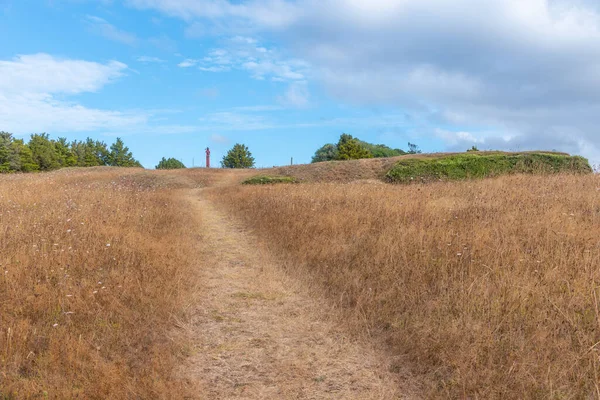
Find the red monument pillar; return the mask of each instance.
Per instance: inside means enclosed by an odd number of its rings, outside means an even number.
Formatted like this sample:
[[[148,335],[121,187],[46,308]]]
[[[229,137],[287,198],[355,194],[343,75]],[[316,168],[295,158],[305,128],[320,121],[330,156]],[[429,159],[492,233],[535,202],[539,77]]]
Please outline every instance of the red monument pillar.
[[[206,168],[210,168],[210,150],[207,146],[206,151]]]

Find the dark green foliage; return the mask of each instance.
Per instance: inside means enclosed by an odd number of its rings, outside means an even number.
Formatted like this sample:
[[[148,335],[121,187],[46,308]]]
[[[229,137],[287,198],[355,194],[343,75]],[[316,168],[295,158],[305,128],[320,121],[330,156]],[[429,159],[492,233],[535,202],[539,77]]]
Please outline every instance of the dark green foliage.
[[[554,153],[473,153],[433,157],[407,158],[399,161],[386,175],[389,181],[398,183],[417,182],[424,182],[440,180],[458,180],[472,178],[481,178],[514,173],[555,173],[560,172],[583,173],[591,173],[592,170],[587,160],[583,157]]]
[[[21,139],[14,139],[12,144],[16,154],[18,154],[18,166],[20,167],[14,169],[14,171],[26,172],[30,172],[37,171],[40,169],[38,164],[34,160],[32,151],[26,143]]]
[[[112,166],[123,167],[141,167],[141,164],[136,160],[134,158],[132,154],[120,138],[117,138],[114,144],[112,144],[110,148],[110,152],[108,155],[108,165]]]
[[[312,163],[318,162],[338,160],[346,160],[351,159],[392,157],[407,154],[406,152],[400,149],[394,149],[382,144],[374,144],[362,141],[347,134],[342,134],[337,144],[326,144],[317,150],[312,158]]]
[[[55,149],[58,154],[59,162],[62,167],[69,167],[76,166],[77,162],[77,159],[73,153],[68,142],[66,138],[60,137],[55,143]]]
[[[242,182],[242,184],[255,185],[267,184],[290,183],[296,183],[296,179],[294,177],[286,176],[269,176],[262,175],[258,176],[252,177]]]
[[[49,139],[49,135],[45,133],[40,134],[32,134],[28,145],[32,153],[34,162],[38,165],[40,170],[47,171],[57,169],[61,167],[59,154],[56,149],[55,142]]]
[[[337,160],[338,158],[338,149],[336,144],[326,144],[318,149],[315,154],[312,158],[312,163],[319,162]]]
[[[158,169],[182,169],[187,167],[180,161],[174,158],[165,159],[164,157],[163,157],[155,168]]]
[[[235,144],[228,152],[223,158],[220,165],[224,168],[253,168],[255,164],[255,161],[247,146],[240,144]]]
[[[393,157],[407,154],[406,152],[400,149],[394,149],[382,144],[373,144],[359,140],[360,144],[371,153],[374,158],[380,158]]]
[[[0,132],[0,172],[8,172],[15,169],[20,167],[18,154],[15,150],[13,144],[13,139],[11,134],[7,132]]]
[[[470,149],[465,150],[468,152],[476,152],[480,150],[475,146],[471,146],[473,147]]]
[[[47,171],[65,167],[71,167],[78,166],[82,167],[111,165],[129,167],[141,167],[140,163],[134,159],[131,153],[119,137],[111,147],[110,152],[105,143],[100,141],[95,141],[89,138],[85,141],[74,141],[70,143],[64,138],[50,139],[48,134],[33,134],[27,144],[21,139],[16,139],[9,133],[0,131],[0,173],[17,172]]]
[[[362,159],[367,158],[372,158],[373,156],[370,151],[363,147],[359,141],[350,135],[346,134],[342,134],[337,145],[338,153],[338,159],[341,160]]]

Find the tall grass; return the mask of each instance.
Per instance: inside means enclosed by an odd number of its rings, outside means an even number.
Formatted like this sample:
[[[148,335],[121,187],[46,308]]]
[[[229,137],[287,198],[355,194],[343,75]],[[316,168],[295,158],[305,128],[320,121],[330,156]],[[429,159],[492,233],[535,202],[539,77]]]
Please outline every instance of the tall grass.
[[[173,186],[169,182],[140,171],[115,169],[100,169],[88,171],[77,170],[24,176],[0,177],[0,398],[65,398],[132,399],[182,398],[189,392],[173,371],[182,353],[184,343],[172,338],[174,318],[181,317],[182,304],[195,282],[192,268],[193,218],[173,190],[162,190]]]
[[[600,284],[600,178],[590,175],[524,176],[516,175],[487,180],[404,186],[353,184],[290,185],[259,187],[237,187],[212,192],[212,196],[241,218],[287,260],[291,272],[316,285],[347,312],[350,326],[386,339],[395,355],[403,355],[423,382],[427,397],[499,399],[515,398],[572,399],[600,397]]]

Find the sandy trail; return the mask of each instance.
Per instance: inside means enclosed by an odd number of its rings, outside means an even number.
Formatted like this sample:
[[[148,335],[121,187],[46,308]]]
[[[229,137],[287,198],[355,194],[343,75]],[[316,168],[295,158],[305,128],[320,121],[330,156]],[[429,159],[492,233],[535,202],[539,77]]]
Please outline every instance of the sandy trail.
[[[184,367],[188,380],[199,384],[199,398],[216,399],[395,399],[408,397],[399,393],[398,374],[391,373],[383,357],[365,343],[351,339],[331,316],[329,311],[282,271],[270,256],[261,252],[252,237],[226,215],[217,210],[213,204],[202,196],[202,190],[192,191],[188,199],[198,212],[202,229],[200,251],[204,259],[199,261],[204,286],[188,329],[195,339],[191,357]]]

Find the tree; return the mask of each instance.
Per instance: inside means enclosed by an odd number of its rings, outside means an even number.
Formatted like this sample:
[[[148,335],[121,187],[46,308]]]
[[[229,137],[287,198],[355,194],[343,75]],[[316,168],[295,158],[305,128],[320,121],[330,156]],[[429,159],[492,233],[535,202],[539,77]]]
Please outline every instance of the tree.
[[[312,158],[312,163],[327,161],[337,160],[339,156],[338,148],[336,144],[326,144],[318,149],[315,154]]]
[[[68,143],[66,138],[60,137],[55,143],[56,152],[58,153],[58,157],[61,167],[71,167],[77,165],[77,159]]]
[[[163,157],[155,168],[158,169],[182,169],[187,167],[180,161],[174,158],[165,159],[165,157]]]
[[[16,154],[18,154],[20,169],[18,169],[22,172],[31,172],[39,170],[39,165],[34,161],[33,154],[29,146],[25,143],[23,139],[13,139],[13,145]]]
[[[358,140],[347,134],[341,134],[337,147],[338,149],[338,159],[341,160],[360,159],[367,158],[371,158],[374,156],[367,149],[362,146]]]
[[[363,147],[369,151],[373,156],[375,158],[381,158],[398,156],[406,154],[406,152],[400,149],[394,149],[382,144],[373,144],[359,140],[357,139],[361,145]]]
[[[407,154],[406,152],[400,149],[394,149],[382,144],[374,144],[363,141],[346,134],[341,134],[338,144],[326,144],[317,150],[312,158],[313,163],[317,162],[359,158],[369,158],[392,157]],[[340,156],[339,144],[342,144],[344,154]]]
[[[112,144],[110,148],[110,152],[108,156],[108,165],[112,166],[125,167],[141,167],[141,165],[138,161],[134,159],[132,154],[121,139],[117,138],[114,144]]]
[[[12,136],[10,133],[1,131],[0,134],[0,172],[9,172],[15,169],[11,166],[14,154],[12,146]]]
[[[40,170],[45,171],[57,169],[61,167],[59,160],[59,156],[56,150],[54,141],[50,140],[48,134],[43,133],[41,134],[32,134],[29,143],[29,147],[31,150],[34,162],[39,166]]]
[[[28,144],[22,139],[15,139],[11,133],[0,131],[0,173],[18,172],[47,171],[64,167],[77,166],[82,167],[106,165],[129,166],[141,167],[140,163],[135,159],[119,137],[109,150],[104,142],[88,138],[84,141],[74,141],[70,143],[64,138],[59,138],[55,140],[50,139],[48,133],[32,134]]]
[[[228,152],[223,158],[220,165],[224,168],[253,168],[255,164],[255,161],[247,146],[240,144],[235,144]]]
[[[421,151],[417,145],[412,143],[408,142],[408,149],[409,149],[407,153],[410,154],[420,154],[421,152]]]
[[[467,149],[467,152],[476,152],[480,150],[475,146],[471,146],[473,147],[471,149]]]

